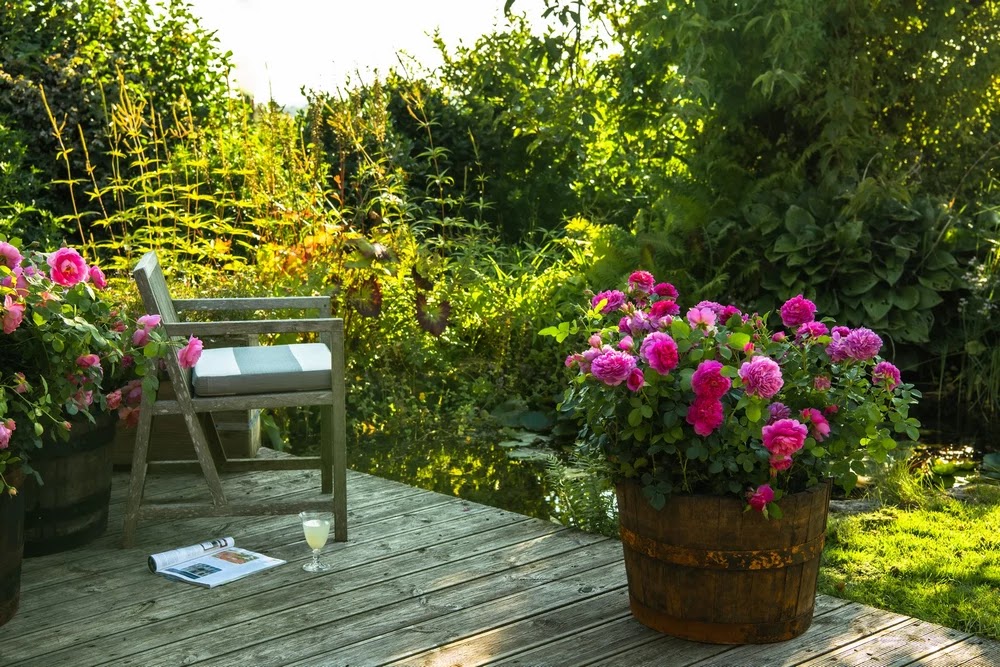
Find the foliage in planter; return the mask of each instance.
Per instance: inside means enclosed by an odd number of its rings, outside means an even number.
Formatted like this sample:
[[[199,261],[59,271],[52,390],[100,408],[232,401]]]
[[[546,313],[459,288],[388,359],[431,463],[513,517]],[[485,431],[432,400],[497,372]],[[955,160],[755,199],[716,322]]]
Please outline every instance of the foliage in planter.
[[[900,380],[898,368],[878,357],[883,342],[871,329],[832,326],[832,320],[815,321],[816,305],[798,295],[779,309],[784,330],[771,331],[765,314],[743,315],[737,308],[703,300],[681,317],[674,286],[656,282],[647,271],[632,273],[626,291],[610,290],[593,295],[579,322],[543,331],[562,340],[575,332],[588,336],[589,349],[570,355],[565,362],[578,370],[561,407],[582,417],[581,446],[585,453],[605,458],[612,479],[640,479],[645,496],[659,508],[671,494],[745,495],[756,509],[768,511],[783,493],[803,490],[830,476],[848,492],[855,486],[867,458],[884,463],[897,447],[897,440],[917,440],[919,424],[907,411],[921,394]]]
[[[0,318],[2,325],[0,343],[0,491],[12,491],[2,474],[8,466],[18,464],[30,473],[32,456],[47,442],[67,441],[73,420],[94,423],[96,414],[116,412],[125,423],[134,424],[138,417],[138,406],[143,391],[156,392],[159,358],[178,346],[154,330],[160,318],[147,316],[134,319],[103,293],[107,283],[100,267],[88,264],[76,250],[64,247],[49,253],[31,250],[22,255],[16,239],[14,244],[0,241]],[[200,341],[182,349],[182,362],[192,366],[200,351]]]

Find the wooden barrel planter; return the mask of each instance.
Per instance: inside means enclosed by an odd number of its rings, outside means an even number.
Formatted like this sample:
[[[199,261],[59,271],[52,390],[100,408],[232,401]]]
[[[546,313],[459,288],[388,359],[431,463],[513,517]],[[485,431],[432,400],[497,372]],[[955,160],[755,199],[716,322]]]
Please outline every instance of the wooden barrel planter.
[[[104,533],[107,527],[112,475],[112,445],[116,430],[116,417],[112,414],[99,415],[96,425],[86,422],[74,422],[69,441],[50,441],[30,457],[30,465],[41,475],[41,486],[29,478],[25,486],[24,556],[39,556],[67,550],[87,543]]]
[[[639,484],[625,481],[617,486],[620,523],[632,614],[643,624],[672,636],[701,642],[725,644],[751,644],[784,641],[802,634],[811,625],[831,488],[828,483],[800,493],[786,495],[779,503],[784,517],[768,520],[755,511],[744,512],[744,503],[735,498],[704,496],[677,496],[670,499],[662,510],[656,511],[643,496]]]
[[[20,593],[21,567],[23,558],[23,494],[12,496],[6,493],[0,493],[0,627],[14,616],[18,608]],[[12,485],[19,489],[23,487],[24,474],[18,469],[8,469],[4,474],[5,479]]]

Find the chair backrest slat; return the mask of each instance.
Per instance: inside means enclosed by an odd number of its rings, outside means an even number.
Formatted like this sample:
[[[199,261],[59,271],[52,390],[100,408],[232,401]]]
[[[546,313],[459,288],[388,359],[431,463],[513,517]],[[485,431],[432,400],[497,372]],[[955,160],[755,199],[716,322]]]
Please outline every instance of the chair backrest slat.
[[[157,314],[161,316],[161,321],[165,323],[177,323],[179,319],[168,290],[162,270],[155,252],[147,252],[140,260],[133,271],[143,302],[148,314]]]
[[[147,314],[160,314],[162,324],[176,323],[180,321],[168,290],[162,270],[155,252],[151,251],[143,255],[132,272],[136,282]],[[181,394],[187,394],[187,389],[180,388],[175,380],[180,378],[184,387],[189,386],[190,378],[190,369],[181,368],[178,364],[176,354],[169,355],[166,361],[168,370],[174,385],[174,389],[180,399]]]

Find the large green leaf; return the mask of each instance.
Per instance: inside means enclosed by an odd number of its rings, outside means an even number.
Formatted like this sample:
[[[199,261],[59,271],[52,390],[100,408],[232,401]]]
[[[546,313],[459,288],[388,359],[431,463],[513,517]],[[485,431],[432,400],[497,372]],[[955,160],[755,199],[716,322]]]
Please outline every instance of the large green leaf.
[[[893,304],[897,307],[903,310],[911,310],[917,307],[921,300],[921,292],[919,287],[908,285],[894,291],[891,296]]]
[[[933,290],[946,291],[952,288],[954,280],[949,272],[942,270],[928,272],[917,277],[921,284]]]
[[[784,254],[792,253],[800,249],[801,245],[795,236],[788,234],[782,234],[775,242],[773,248],[773,252]]]
[[[905,262],[901,259],[894,255],[885,255],[885,264],[877,264],[873,267],[873,271],[889,285],[895,285],[900,278],[904,270]]]
[[[849,296],[855,296],[865,294],[871,291],[880,280],[874,273],[870,272],[857,272],[852,274],[845,279],[842,284],[842,293]]]
[[[936,306],[942,302],[943,298],[934,290],[921,285],[917,286],[920,296],[919,308],[923,310],[928,310]]]
[[[938,270],[953,267],[957,265],[957,261],[951,253],[938,247],[925,259],[925,267],[931,270]]]
[[[871,320],[878,321],[886,317],[892,307],[892,303],[889,296],[883,290],[866,297],[863,301],[863,306],[868,316]]]
[[[790,206],[785,216],[785,225],[787,230],[794,236],[799,238],[815,236],[819,231],[819,228],[815,224],[813,216],[806,210],[798,206]]]

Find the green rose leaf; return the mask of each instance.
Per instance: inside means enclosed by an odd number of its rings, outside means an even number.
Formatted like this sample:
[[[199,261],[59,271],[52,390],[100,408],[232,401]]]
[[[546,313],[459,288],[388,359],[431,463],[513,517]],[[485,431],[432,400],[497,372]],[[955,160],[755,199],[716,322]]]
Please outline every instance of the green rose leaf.
[[[750,341],[750,337],[747,333],[737,332],[730,335],[729,340],[729,344],[733,349],[743,350]]]

